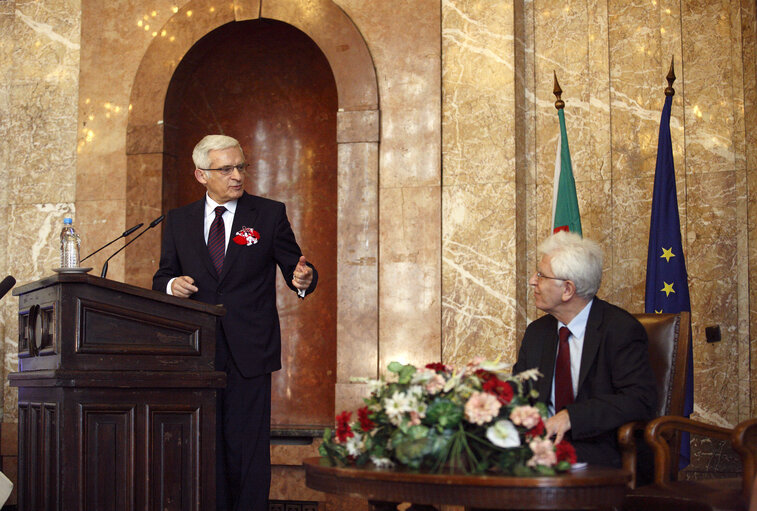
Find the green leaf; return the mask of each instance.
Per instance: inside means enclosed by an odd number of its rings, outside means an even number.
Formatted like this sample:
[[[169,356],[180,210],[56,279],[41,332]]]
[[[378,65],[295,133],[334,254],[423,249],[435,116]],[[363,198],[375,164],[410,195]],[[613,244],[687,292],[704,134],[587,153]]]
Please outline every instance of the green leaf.
[[[464,411],[462,407],[447,399],[441,398],[437,398],[429,407],[426,413],[426,417],[423,423],[437,425],[438,430],[451,429],[456,428],[462,420]]]

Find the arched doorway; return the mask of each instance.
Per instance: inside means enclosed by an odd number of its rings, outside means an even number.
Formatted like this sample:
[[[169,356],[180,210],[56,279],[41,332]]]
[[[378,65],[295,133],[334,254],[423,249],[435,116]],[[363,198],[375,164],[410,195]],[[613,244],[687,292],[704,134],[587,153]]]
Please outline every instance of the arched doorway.
[[[251,169],[245,187],[248,192],[284,202],[291,224],[305,255],[318,267],[320,276],[317,292],[309,300],[299,301],[278,276],[278,304],[282,327],[282,360],[284,369],[273,375],[273,426],[306,425],[329,425],[333,423],[336,374],[336,343],[337,152],[336,129],[337,89],[329,63],[317,45],[305,33],[286,23],[266,18],[228,23],[210,32],[192,46],[177,67],[167,90],[164,114],[164,153],[173,157],[163,159],[162,210],[166,211],[202,198],[205,189],[193,178],[192,148],[205,134],[220,133],[233,136],[240,141]]]

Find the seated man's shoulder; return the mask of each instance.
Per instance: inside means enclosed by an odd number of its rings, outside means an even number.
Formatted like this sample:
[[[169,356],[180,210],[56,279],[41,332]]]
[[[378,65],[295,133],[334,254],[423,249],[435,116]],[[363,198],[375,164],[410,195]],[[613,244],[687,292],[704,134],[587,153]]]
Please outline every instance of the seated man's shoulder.
[[[619,327],[624,326],[627,328],[634,327],[643,329],[642,325],[636,317],[625,309],[621,307],[595,297],[595,301],[602,307],[606,315],[610,317],[613,324]]]

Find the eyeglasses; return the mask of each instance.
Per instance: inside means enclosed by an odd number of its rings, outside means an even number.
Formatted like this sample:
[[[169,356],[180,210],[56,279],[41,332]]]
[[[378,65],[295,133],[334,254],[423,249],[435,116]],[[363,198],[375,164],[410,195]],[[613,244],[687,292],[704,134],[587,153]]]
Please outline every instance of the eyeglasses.
[[[230,176],[235,168],[240,174],[245,174],[250,164],[242,163],[235,165],[229,165],[218,168],[200,168],[200,170],[207,171],[217,171],[223,176]]]
[[[539,279],[545,278],[548,279],[564,281],[569,279],[558,278],[558,277],[547,276],[543,274],[539,271],[536,271],[535,276]]]

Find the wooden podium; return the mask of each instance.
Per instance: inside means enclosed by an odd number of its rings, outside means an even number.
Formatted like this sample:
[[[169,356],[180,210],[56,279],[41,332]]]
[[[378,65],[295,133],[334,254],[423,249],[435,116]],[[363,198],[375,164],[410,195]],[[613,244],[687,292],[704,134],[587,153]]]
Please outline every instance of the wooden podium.
[[[225,386],[225,374],[214,370],[216,319],[224,313],[223,307],[208,305],[80,273],[62,273],[16,288],[13,293],[19,297],[19,372],[10,374],[10,384],[19,388],[19,433],[18,502],[20,511],[215,510],[216,390]]]

